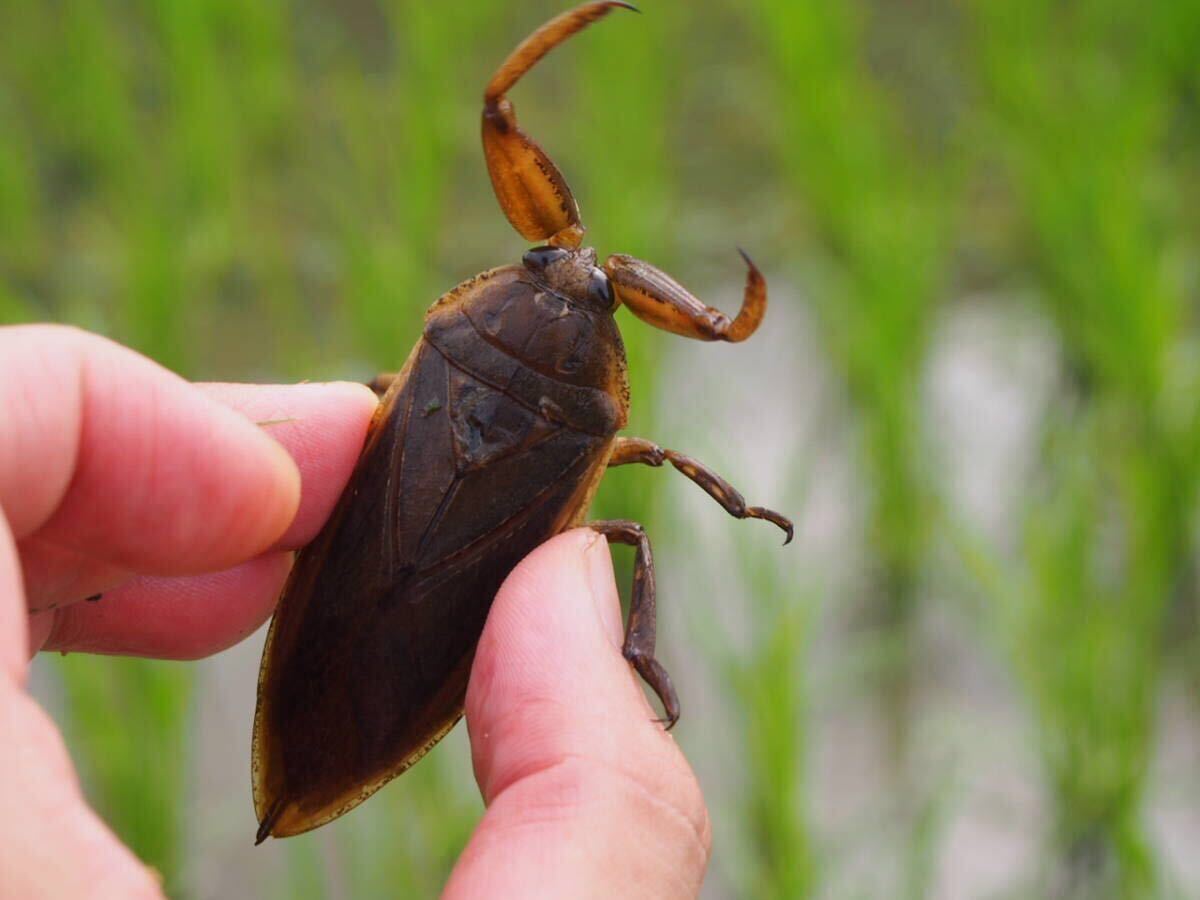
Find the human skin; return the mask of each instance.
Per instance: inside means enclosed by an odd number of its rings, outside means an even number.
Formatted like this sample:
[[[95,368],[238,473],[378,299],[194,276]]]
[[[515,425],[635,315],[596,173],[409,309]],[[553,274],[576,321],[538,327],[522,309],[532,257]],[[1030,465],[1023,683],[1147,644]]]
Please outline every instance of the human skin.
[[[104,338],[60,326],[0,327],[0,798],[0,897],[160,897],[159,882],[87,806],[58,729],[25,690],[29,657],[42,649],[192,660],[217,652],[252,634],[271,613],[296,550],[317,534],[351,472],[376,402],[366,387],[341,383],[286,386],[194,385]],[[488,808],[446,886],[446,897],[689,897],[699,892],[712,838],[699,786],[675,742],[663,731],[621,653],[622,617],[605,539],[581,528],[558,536],[530,554],[500,588],[481,639],[466,699],[475,775]],[[100,603],[79,602],[100,592]]]

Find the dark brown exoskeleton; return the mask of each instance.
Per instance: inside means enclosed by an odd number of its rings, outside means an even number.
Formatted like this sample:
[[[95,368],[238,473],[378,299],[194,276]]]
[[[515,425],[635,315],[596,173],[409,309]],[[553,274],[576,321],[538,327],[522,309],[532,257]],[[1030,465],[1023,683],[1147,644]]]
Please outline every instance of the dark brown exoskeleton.
[[[342,815],[422,757],[460,718],[475,648],[494,596],[506,576],[527,553],[555,534],[582,523],[606,467],[670,462],[738,518],[766,518],[792,535],[792,522],[769,509],[747,506],[737,490],[697,461],[644,440],[617,436],[628,416],[626,356],[613,315],[621,303],[655,327],[700,340],[742,341],[759,327],[767,303],[765,281],[751,260],[742,307],[735,320],[706,306],[668,276],[646,263],[618,254],[598,268],[595,250],[580,247],[584,230],[575,200],[560,172],[536,143],[519,129],[507,92],[548,50],[625,2],[591,2],[562,15],[527,38],[502,65],[486,89],[482,128],[485,156],[499,203],[518,233],[546,244],[524,254],[523,265],[497,268],[458,285],[428,311],[424,333],[398,375],[376,380],[383,397],[355,472],[323,531],[300,553],[271,626],[260,672],[252,761],[258,837],[296,835]],[[679,716],[679,704],[669,676],[655,657],[655,589],[650,544],[640,524],[622,520],[589,523],[601,535],[637,547],[633,593],[623,653],[663,702],[668,728]]]

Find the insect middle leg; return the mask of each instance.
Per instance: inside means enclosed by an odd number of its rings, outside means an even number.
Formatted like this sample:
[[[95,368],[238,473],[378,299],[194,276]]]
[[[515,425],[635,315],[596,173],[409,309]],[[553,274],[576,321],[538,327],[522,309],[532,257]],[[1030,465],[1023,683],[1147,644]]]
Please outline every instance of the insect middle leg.
[[[642,525],[629,520],[608,520],[589,523],[588,527],[614,541],[637,548],[633,577],[633,587],[623,649],[623,655],[658,696],[664,707],[665,717],[662,721],[669,731],[677,721],[680,714],[678,697],[669,674],[655,656],[656,634],[656,590],[653,559],[650,543]]]
[[[616,440],[613,452],[608,463],[609,467],[637,463],[658,467],[667,461],[722,505],[725,510],[738,519],[755,518],[769,521],[781,528],[786,534],[785,545],[792,540],[794,533],[793,523],[781,514],[765,507],[748,506],[740,492],[714,471],[695,459],[640,438],[622,437]]]

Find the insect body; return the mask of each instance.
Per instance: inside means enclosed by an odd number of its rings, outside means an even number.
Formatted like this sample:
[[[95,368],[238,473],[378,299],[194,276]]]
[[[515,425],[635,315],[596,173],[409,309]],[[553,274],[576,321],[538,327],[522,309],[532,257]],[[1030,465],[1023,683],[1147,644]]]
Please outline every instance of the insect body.
[[[253,747],[253,782],[259,839],[303,833],[344,813],[422,757],[460,718],[472,661],[493,598],[507,574],[536,546],[565,529],[582,524],[600,479],[611,465],[672,463],[737,517],[769,519],[792,536],[792,523],[772,510],[747,506],[736,490],[695,460],[643,440],[616,436],[626,422],[629,399],[624,348],[613,315],[621,304],[657,327],[702,340],[742,341],[754,331],[766,310],[766,283],[751,261],[742,309],[734,320],[701,303],[668,276],[644,262],[618,254],[599,267],[594,249],[580,247],[584,230],[565,179],[541,149],[519,129],[506,92],[546,51],[624,2],[598,2],[567,12],[532,34],[503,64],[486,91],[482,140],[495,192],[512,225],[527,239],[546,243],[526,253],[521,265],[492,269],[454,288],[430,307],[422,337],[399,374],[376,380],[382,399],[356,469],[322,533],[299,555],[273,621],[261,665]],[[628,520],[589,523],[607,538],[636,546],[635,579],[624,654],[664,703],[668,728],[680,713],[669,675],[655,658],[655,587],[650,545],[641,526]]]

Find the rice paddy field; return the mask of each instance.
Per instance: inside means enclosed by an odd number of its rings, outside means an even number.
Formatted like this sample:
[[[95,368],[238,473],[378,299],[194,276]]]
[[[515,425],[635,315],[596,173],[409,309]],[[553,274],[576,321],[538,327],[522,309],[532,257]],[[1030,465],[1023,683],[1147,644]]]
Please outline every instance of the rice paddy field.
[[[659,565],[661,655],[680,685],[686,712],[675,734],[699,773],[714,818],[715,846],[705,897],[1171,898],[1200,896],[1200,70],[1198,0],[643,0],[641,16],[614,15],[547,59],[513,94],[525,127],[552,153],[573,185],[595,246],[655,261],[713,304],[735,311],[743,272],[734,247],[747,247],[769,279],[772,303],[763,332],[739,346],[693,344],[619,316],[630,352],[634,409],[629,431],[705,459],[755,500],[794,515],[798,538],[784,551],[768,528],[733,521],[683,479],[664,471],[618,471],[604,482],[597,513],[645,521]],[[4,0],[0,7],[0,322],[65,321],[117,338],[194,380],[363,380],[402,362],[436,296],[477,271],[517,259],[526,247],[500,215],[482,161],[477,129],[482,87],[503,55],[563,0],[258,0]],[[312,834],[254,848],[248,744],[262,634],[199,664],[72,656],[34,661],[34,689],[62,727],[92,803],[178,897],[334,898],[435,895],[481,812],[462,731],[358,811]]]

